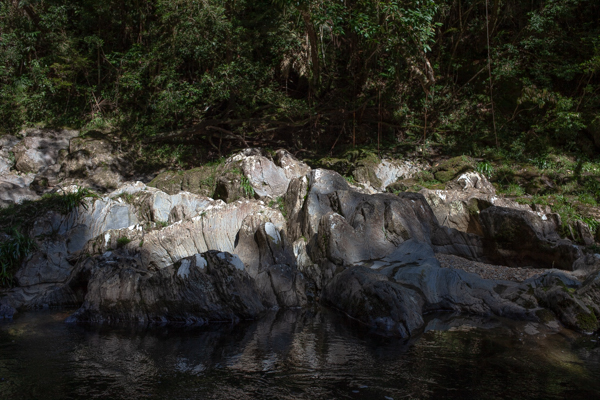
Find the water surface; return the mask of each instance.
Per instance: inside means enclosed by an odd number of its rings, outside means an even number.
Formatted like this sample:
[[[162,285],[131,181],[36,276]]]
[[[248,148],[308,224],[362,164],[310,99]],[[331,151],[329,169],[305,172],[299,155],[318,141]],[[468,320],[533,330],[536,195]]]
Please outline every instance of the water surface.
[[[583,336],[564,330],[554,330],[530,323],[459,318],[445,315],[431,317],[425,332],[409,341],[376,335],[344,317],[327,310],[319,309],[315,311],[289,311],[270,314],[259,321],[232,326],[227,324],[192,328],[120,326],[84,326],[63,323],[69,312],[45,311],[20,314],[14,321],[0,322],[0,399],[133,399],[140,398],[163,399],[408,399],[412,398],[539,399],[583,399],[600,398],[600,348],[597,337]]]

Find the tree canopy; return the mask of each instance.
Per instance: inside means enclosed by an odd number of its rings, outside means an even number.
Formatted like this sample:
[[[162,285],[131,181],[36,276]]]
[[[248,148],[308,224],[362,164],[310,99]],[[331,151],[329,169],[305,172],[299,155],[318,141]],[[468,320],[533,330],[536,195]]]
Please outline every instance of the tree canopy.
[[[407,143],[435,143],[475,155],[497,147],[514,157],[554,146],[571,149],[581,145],[581,140],[600,128],[600,3],[593,0],[300,0],[247,1],[243,0],[8,0],[0,3],[0,129],[11,134],[28,125],[69,126],[78,128],[118,130],[131,137],[185,144],[202,142],[215,145],[211,138],[218,137],[230,146],[287,144],[297,150],[330,152],[354,145],[381,147]]]

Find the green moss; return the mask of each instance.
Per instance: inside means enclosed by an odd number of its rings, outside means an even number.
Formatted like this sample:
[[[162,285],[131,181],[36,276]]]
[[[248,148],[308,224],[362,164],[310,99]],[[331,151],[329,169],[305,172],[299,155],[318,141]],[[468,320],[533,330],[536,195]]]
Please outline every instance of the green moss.
[[[337,172],[344,176],[345,175],[349,175],[352,171],[354,166],[352,162],[346,159],[340,158],[331,158],[327,157],[318,160],[314,163],[314,167],[319,168],[329,169]]]
[[[451,180],[461,173],[474,169],[474,161],[468,157],[464,156],[459,156],[446,160],[435,166],[432,170],[436,180],[445,183]]]
[[[131,242],[131,241],[132,240],[127,237],[119,237],[121,238],[117,239],[117,248],[121,248],[125,246]]]
[[[536,316],[539,318],[540,322],[545,323],[551,322],[555,320],[556,320],[556,318],[554,314],[550,311],[546,309],[540,309],[535,312]]]
[[[582,313],[577,314],[577,319],[578,325],[580,329],[586,332],[595,332],[599,327],[598,321],[596,316],[592,310],[590,313],[580,312]]]

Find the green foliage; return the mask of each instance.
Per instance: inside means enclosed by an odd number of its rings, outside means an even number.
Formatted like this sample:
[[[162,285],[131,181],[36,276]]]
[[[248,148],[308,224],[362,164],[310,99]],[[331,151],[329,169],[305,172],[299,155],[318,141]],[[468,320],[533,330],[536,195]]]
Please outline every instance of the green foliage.
[[[494,169],[492,165],[489,161],[485,161],[483,162],[479,162],[476,167],[477,172],[489,178],[491,177],[494,171]]]
[[[1,241],[0,244],[0,287],[5,287],[12,286],[14,273],[19,267],[24,258],[32,251],[35,249],[35,241],[31,238],[21,233],[17,229],[13,228],[7,232],[8,238]]]
[[[246,176],[242,175],[240,179],[240,185],[245,195],[250,198],[254,197],[255,193],[254,189],[252,185]]]
[[[351,175],[349,176],[344,176],[344,179],[349,183],[353,185],[356,185],[356,182],[353,176]]]
[[[125,246],[131,242],[131,241],[132,240],[127,237],[121,237],[117,239],[117,248],[121,248]]]
[[[453,154],[523,161],[540,157],[539,169],[546,169],[543,158],[552,147],[575,152],[590,151],[590,146],[580,144],[598,118],[600,106],[600,3],[587,0],[494,1],[486,18],[486,2],[474,0],[453,1],[303,0],[278,0],[262,2],[211,0],[111,0],[89,1],[46,0],[33,2],[12,1],[0,2],[0,130],[14,134],[24,127],[38,124],[118,131],[139,141],[157,140],[142,150],[162,161],[168,160],[182,168],[198,156],[198,148],[211,150],[210,159],[246,144],[277,146],[283,143],[308,153],[316,159],[359,146],[381,153],[407,144],[422,149],[441,148]],[[196,127],[162,143],[164,132]],[[487,52],[491,55],[492,78],[487,74]],[[488,48],[487,25],[491,27]],[[208,125],[222,130],[207,130]]]

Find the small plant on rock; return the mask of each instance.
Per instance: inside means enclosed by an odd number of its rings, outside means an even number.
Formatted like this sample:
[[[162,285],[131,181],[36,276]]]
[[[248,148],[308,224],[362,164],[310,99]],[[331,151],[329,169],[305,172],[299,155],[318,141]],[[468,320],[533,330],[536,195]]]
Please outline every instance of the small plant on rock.
[[[250,182],[246,176],[241,176],[240,183],[240,185],[242,189],[247,197],[254,197],[255,192],[253,187]]]
[[[12,285],[14,272],[17,270],[23,260],[30,252],[34,250],[36,246],[34,240],[18,231],[17,229],[13,228],[10,232],[7,239],[0,243],[0,286],[8,287]]]
[[[121,238],[117,239],[117,248],[121,248],[125,246],[131,242],[131,241],[132,240],[127,237],[119,237]]]
[[[478,172],[488,178],[489,178],[493,175],[494,169],[492,165],[489,161],[484,161],[479,163],[478,163],[476,167],[477,172]]]

